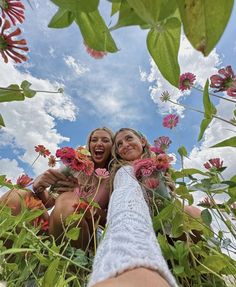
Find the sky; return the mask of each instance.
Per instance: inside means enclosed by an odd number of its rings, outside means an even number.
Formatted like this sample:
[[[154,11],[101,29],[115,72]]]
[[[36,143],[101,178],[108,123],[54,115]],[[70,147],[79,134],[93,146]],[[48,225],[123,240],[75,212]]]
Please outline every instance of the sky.
[[[38,93],[35,97],[21,102],[1,103],[0,110],[5,122],[6,127],[0,130],[0,173],[15,181],[18,176],[24,172],[34,177],[47,169],[47,160],[41,157],[31,166],[37,156],[34,150],[34,145],[43,144],[54,154],[58,147],[84,145],[90,131],[98,127],[106,126],[115,131],[122,127],[131,127],[139,130],[145,134],[150,142],[160,136],[169,136],[172,142],[169,152],[175,153],[177,158],[174,168],[180,169],[180,160],[176,150],[183,145],[188,149],[189,159],[185,159],[184,166],[203,169],[203,163],[211,158],[220,157],[227,168],[224,172],[224,177],[229,178],[235,174],[236,153],[230,148],[209,149],[210,146],[224,139],[235,135],[235,130],[232,126],[214,119],[201,142],[197,142],[202,115],[176,106],[160,102],[160,96],[163,91],[168,90],[174,100],[196,108],[202,109],[202,94],[193,90],[183,93],[169,84],[163,78],[148,53],[146,46],[146,39],[147,31],[134,27],[127,27],[111,32],[119,49],[117,53],[108,55],[100,60],[93,59],[86,51],[78,26],[74,23],[67,29],[51,29],[46,27],[57,10],[56,6],[49,1],[31,1],[32,9],[25,0],[26,14],[26,20],[21,26],[23,37],[27,40],[30,51],[28,55],[29,60],[19,66],[11,62],[6,65],[0,57],[0,86],[4,87],[27,80],[32,83],[32,89],[54,91],[61,87],[65,90],[63,94]],[[186,38],[182,35],[179,57],[181,73],[190,72],[196,74],[198,87],[203,86],[207,78],[220,68],[229,65],[236,71],[236,46],[235,29],[236,9],[235,6],[229,22],[222,37],[216,47],[206,59],[198,52],[193,49]],[[212,98],[219,115],[227,119],[231,119],[234,108],[232,103]],[[162,117],[169,113],[179,113],[180,121],[177,127],[172,130],[167,129],[162,126]],[[106,1],[101,1],[101,13],[110,27],[116,23],[116,17],[110,18],[110,3]]]

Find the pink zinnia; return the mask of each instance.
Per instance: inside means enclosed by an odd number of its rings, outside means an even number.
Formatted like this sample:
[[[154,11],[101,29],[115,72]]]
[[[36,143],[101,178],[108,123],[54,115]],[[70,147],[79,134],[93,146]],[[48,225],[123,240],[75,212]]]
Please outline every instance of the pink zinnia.
[[[179,116],[175,114],[170,114],[166,116],[163,119],[163,126],[171,129],[177,125],[179,120]]]
[[[84,44],[86,48],[87,53],[91,56],[96,59],[102,59],[105,55],[106,57],[107,53],[103,51],[97,51],[91,48],[84,42]]]
[[[226,68],[221,68],[223,69],[218,70],[218,74],[214,75],[213,74],[210,78],[211,83],[209,87],[216,88],[215,92],[227,91],[227,94],[230,96],[235,97],[236,95],[236,76],[233,71],[231,66],[227,66]]]
[[[109,172],[104,168],[98,168],[96,169],[95,170],[95,175],[99,178],[100,178],[104,179],[109,178]]]
[[[54,167],[56,164],[56,157],[52,155],[50,155],[50,157],[48,159],[48,166],[50,167]]]
[[[205,197],[196,205],[204,207],[208,207],[209,208],[213,206],[214,204],[209,197]]]
[[[209,170],[213,168],[214,169],[218,170],[222,168],[223,166],[223,161],[220,160],[220,158],[212,158],[214,159],[209,159],[209,162],[204,163],[204,166],[206,169],[210,169]]]
[[[57,150],[56,153],[56,157],[60,158],[63,163],[67,166],[72,162],[75,157],[75,150],[72,148],[68,147],[64,147],[62,148]]]
[[[195,80],[196,80],[196,76],[194,74],[187,72],[189,73],[185,73],[180,76],[179,83],[179,89],[182,91],[190,89],[193,85]]]
[[[52,153],[47,149],[46,148],[44,145],[38,145],[36,146],[35,147],[35,151],[39,153],[39,155],[44,156],[42,157],[46,157],[50,155]]]
[[[156,147],[162,150],[164,150],[168,149],[170,145],[172,142],[169,137],[163,136],[160,137],[155,140],[154,139],[155,147]]]
[[[170,162],[174,159],[166,154],[159,154],[158,156],[157,154],[156,161],[156,168],[159,170],[165,171],[166,170],[170,167]]]
[[[25,18],[24,15],[24,11],[25,7],[24,6],[21,2],[20,0],[1,0],[0,3],[0,8],[2,11],[2,18],[5,19],[7,15],[10,19],[13,25],[15,25],[17,19],[22,24]]]
[[[35,218],[33,222],[35,228],[36,227],[40,227],[40,230],[47,231],[48,231],[49,227],[49,222],[48,220],[44,220],[42,217],[39,217]]]
[[[150,151],[155,152],[153,153],[158,154],[165,153],[163,152],[165,151],[160,148],[155,146],[151,146],[150,149]]]
[[[168,102],[166,101],[170,100],[170,95],[168,91],[164,91],[161,96],[160,99],[162,102]]]
[[[24,51],[28,51],[29,50],[26,46],[27,44],[25,39],[17,40],[13,40],[12,38],[21,34],[21,32],[20,28],[18,28],[14,31],[8,34],[5,33],[5,30],[9,29],[11,25],[9,21],[7,20],[6,19],[4,23],[0,17],[0,25],[1,29],[0,34],[0,53],[3,58],[5,63],[8,63],[8,57],[12,59],[17,63],[20,63],[27,60],[27,57],[19,52],[18,50]]]
[[[144,177],[149,176],[156,170],[156,164],[153,158],[148,158],[146,159],[135,160],[133,164],[134,169],[134,173],[137,179],[141,179],[144,175]]]
[[[19,176],[17,180],[17,185],[23,188],[24,188],[32,184],[33,180],[33,178],[30,178],[26,173],[24,176],[24,174],[20,176]]]

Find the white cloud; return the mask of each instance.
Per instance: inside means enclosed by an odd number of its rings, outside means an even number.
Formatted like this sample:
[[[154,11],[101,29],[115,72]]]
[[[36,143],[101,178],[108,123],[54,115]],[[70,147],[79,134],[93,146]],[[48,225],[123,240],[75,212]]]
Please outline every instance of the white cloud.
[[[206,80],[210,75],[214,74],[217,70],[215,67],[220,64],[220,60],[219,56],[214,49],[209,56],[205,58],[201,53],[194,50],[186,38],[182,35],[180,48],[179,53],[179,62],[181,70],[181,74],[183,73],[190,72],[194,73],[197,77],[197,83],[203,86]],[[152,100],[158,105],[159,111],[161,113],[167,113],[176,112],[182,116],[184,108],[170,103],[163,103],[160,101],[160,97],[163,91],[167,91],[170,93],[172,101],[177,101],[183,96],[190,93],[188,91],[184,93],[181,92],[166,81],[161,74],[153,60],[151,58],[150,63],[150,72],[148,73],[140,69],[140,77],[142,81],[154,82],[154,84],[149,87]]]
[[[35,97],[21,102],[13,102],[1,104],[0,111],[4,119],[7,128],[2,129],[1,138],[1,146],[9,147],[9,145],[13,145],[16,150],[20,150],[19,159],[27,163],[31,164],[37,155],[34,150],[34,145],[43,144],[53,152],[58,148],[58,144],[64,141],[69,141],[69,139],[61,135],[56,128],[56,119],[74,121],[76,117],[76,108],[68,95],[61,94],[37,93]],[[6,65],[0,62],[1,75],[0,86],[5,87],[13,83],[20,83],[24,80],[27,80],[32,83],[32,88],[37,90],[52,91],[58,90],[57,89],[58,84],[53,84],[46,80],[38,79],[28,74],[21,73],[11,64]],[[34,170],[37,174],[43,171],[47,168],[47,160],[40,158],[34,166]]]
[[[79,76],[83,74],[88,71],[90,70],[88,69],[90,68],[86,67],[78,62],[76,62],[76,60],[71,56],[66,56],[65,55],[64,60],[67,65],[68,66],[73,69],[74,72]]]

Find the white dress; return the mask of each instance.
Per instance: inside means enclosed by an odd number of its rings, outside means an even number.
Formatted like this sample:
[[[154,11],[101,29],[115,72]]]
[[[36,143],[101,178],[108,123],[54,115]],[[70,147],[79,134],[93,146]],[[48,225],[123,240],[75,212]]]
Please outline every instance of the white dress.
[[[174,287],[178,286],[165,261],[162,254],[154,232],[148,206],[144,198],[142,190],[134,175],[132,166],[123,166],[117,172],[114,181],[114,189],[109,203],[107,219],[107,228],[104,237],[98,247],[93,264],[93,268],[88,285],[90,287],[97,283],[107,279],[112,278],[125,271],[140,267],[145,267],[156,271],[168,282],[170,286]]]

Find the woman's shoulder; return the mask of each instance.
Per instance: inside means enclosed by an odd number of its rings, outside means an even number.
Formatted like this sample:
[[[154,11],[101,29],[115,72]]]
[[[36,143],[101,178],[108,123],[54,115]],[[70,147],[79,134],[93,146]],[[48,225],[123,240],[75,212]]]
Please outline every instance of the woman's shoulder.
[[[117,176],[126,175],[132,175],[133,177],[133,167],[134,166],[130,165],[126,164],[128,165],[124,165],[119,168],[116,173],[116,178]]]

